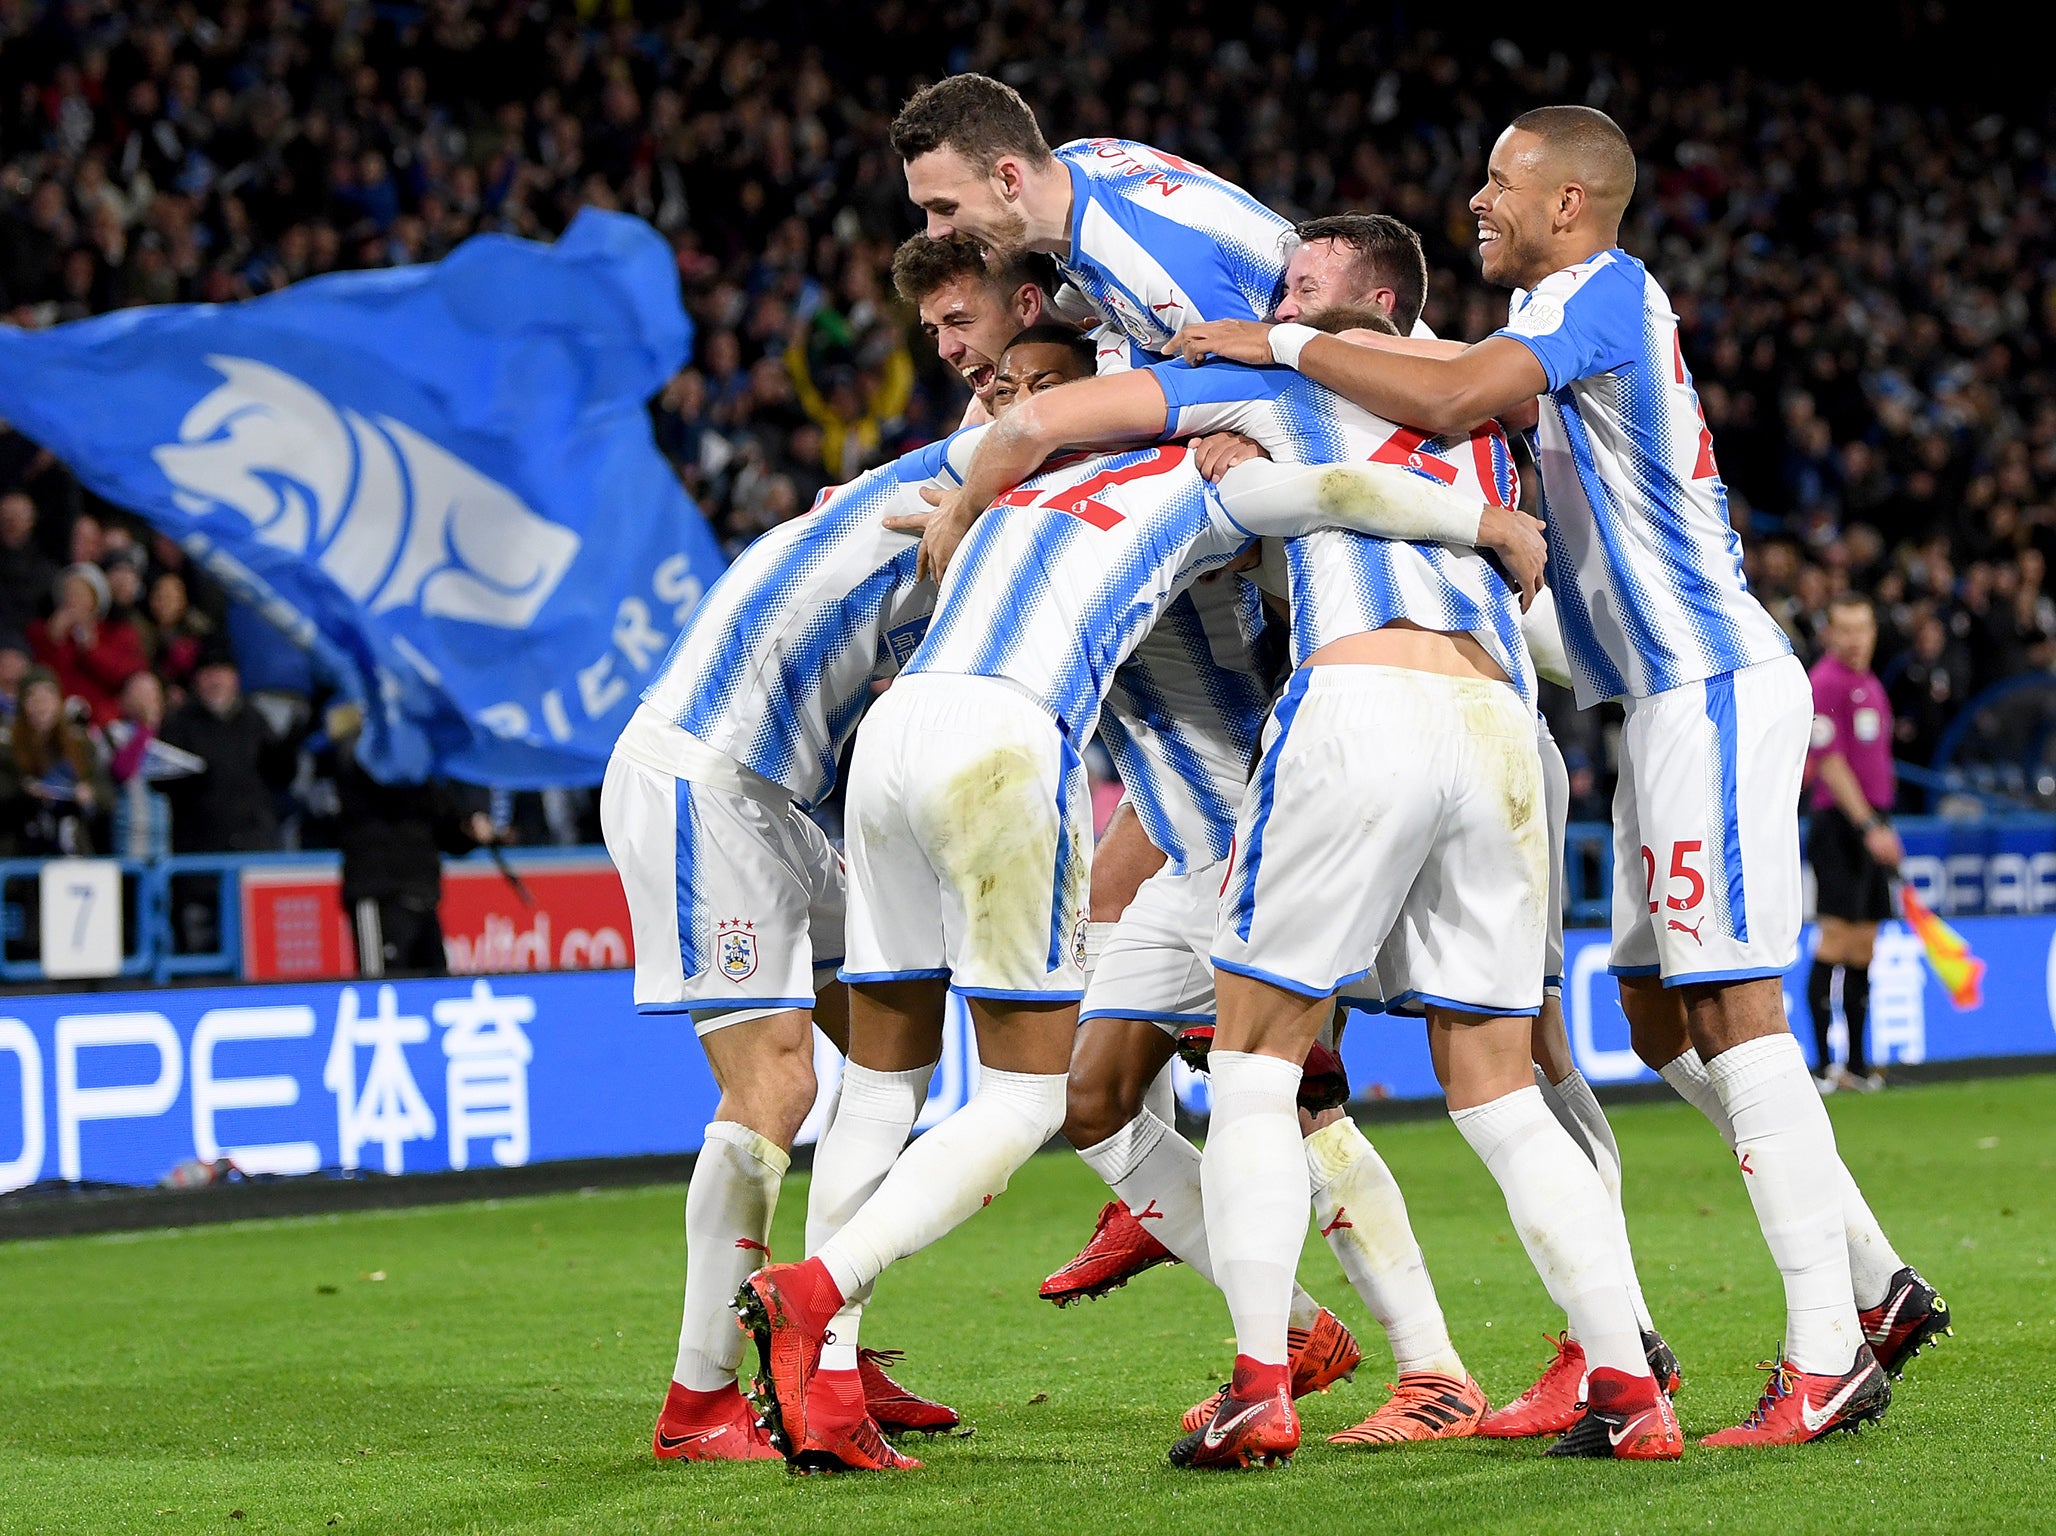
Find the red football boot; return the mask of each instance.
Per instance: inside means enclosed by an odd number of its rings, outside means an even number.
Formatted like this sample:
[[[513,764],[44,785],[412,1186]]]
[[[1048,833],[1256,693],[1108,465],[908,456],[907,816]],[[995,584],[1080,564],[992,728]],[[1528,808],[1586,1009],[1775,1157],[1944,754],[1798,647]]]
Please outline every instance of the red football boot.
[[[1867,1344],[1860,1345],[1849,1373],[1839,1376],[1804,1373],[1782,1358],[1767,1365],[1770,1375],[1758,1406],[1744,1423],[1705,1437],[1701,1443],[1711,1448],[1803,1444],[1840,1430],[1854,1431],[1862,1423],[1881,1419],[1891,1400],[1891,1382]]]
[[[1301,1081],[1297,1099],[1299,1107],[1313,1114],[1346,1105],[1350,1094],[1346,1071],[1339,1055],[1317,1039],[1310,1047],[1303,1062]]]
[[[653,1434],[653,1453],[658,1460],[710,1461],[756,1461],[781,1459],[736,1385],[710,1391],[696,1391],[672,1382]]]
[[[1545,1453],[1551,1456],[1623,1459],[1676,1460],[1682,1456],[1683,1439],[1670,1399],[1652,1375],[1633,1376],[1611,1368],[1602,1367],[1591,1370],[1582,1417]]]
[[[1483,1438],[1527,1438],[1566,1432],[1579,1421],[1587,1359],[1581,1346],[1566,1334],[1546,1337],[1558,1350],[1537,1381],[1514,1401],[1485,1416],[1476,1433]]]
[[[1085,1299],[1096,1299],[1121,1286],[1140,1273],[1161,1264],[1178,1262],[1175,1256],[1148,1232],[1125,1202],[1117,1199],[1102,1208],[1092,1237],[1078,1255],[1047,1278],[1039,1287],[1039,1295],[1061,1308]],[[1144,1217],[1155,1215],[1146,1209]]]
[[[825,1329],[845,1300],[819,1258],[800,1263],[774,1264],[758,1270],[741,1286],[734,1303],[741,1326],[754,1337],[760,1369],[750,1383],[748,1396],[763,1421],[772,1445],[790,1460],[806,1437],[806,1389],[818,1366]]]
[[[1295,1400],[1315,1392],[1325,1392],[1337,1381],[1351,1379],[1362,1357],[1353,1335],[1331,1311],[1321,1307],[1310,1329],[1288,1329],[1287,1337],[1291,1395]],[[1208,1423],[1230,1389],[1227,1385],[1185,1412],[1180,1426],[1189,1433],[1199,1430]]]
[[[1335,1051],[1317,1039],[1309,1048],[1302,1065],[1302,1078],[1298,1096],[1298,1105],[1314,1115],[1347,1104],[1349,1087],[1343,1063]],[[1175,1052],[1192,1072],[1206,1072],[1215,1033],[1214,1024],[1195,1024],[1181,1027],[1176,1036]]]
[[[1233,1379],[1208,1423],[1177,1441],[1168,1455],[1173,1466],[1197,1469],[1247,1469],[1257,1464],[1268,1467],[1288,1462],[1300,1443],[1300,1428],[1292,1401],[1288,1370],[1281,1366],[1264,1366],[1238,1355]]]
[[[1473,1436],[1490,1407],[1485,1396],[1474,1380],[1425,1371],[1403,1374],[1397,1384],[1387,1384],[1392,1396],[1363,1422],[1327,1438],[1331,1444],[1373,1447],[1429,1439],[1457,1439]]]
[[[894,1435],[916,1432],[931,1435],[956,1429],[960,1421],[957,1412],[946,1405],[920,1397],[896,1383],[883,1367],[903,1360],[903,1351],[881,1351],[860,1347],[858,1369],[866,1409],[883,1434]]]
[[[918,1469],[922,1463],[897,1451],[885,1441],[878,1425],[866,1409],[861,1369],[849,1370],[816,1370],[807,1387],[806,1432],[788,1461],[792,1473],[818,1475],[857,1471],[900,1471]]]
[[[1859,1320],[1866,1340],[1882,1370],[1897,1380],[1906,1366],[1928,1343],[1940,1336],[1953,1334],[1949,1307],[1912,1267],[1903,1267],[1893,1276],[1884,1299],[1875,1307],[1859,1311]]]

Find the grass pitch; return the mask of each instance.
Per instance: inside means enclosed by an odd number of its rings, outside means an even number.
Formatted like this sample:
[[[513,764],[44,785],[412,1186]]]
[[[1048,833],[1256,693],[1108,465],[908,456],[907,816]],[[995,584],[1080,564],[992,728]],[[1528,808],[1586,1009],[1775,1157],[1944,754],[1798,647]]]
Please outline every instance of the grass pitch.
[[[900,1478],[791,1479],[777,1466],[658,1466],[647,1442],[672,1358],[683,1255],[678,1187],[0,1246],[0,1531],[263,1531],[859,1532],[1370,1531],[1934,1530],[2056,1528],[2056,1120],[2049,1077],[1920,1088],[1830,1101],[1843,1147],[1888,1231],[1953,1304],[1958,1335],[1914,1363],[1883,1426],[1811,1448],[1755,1454],[1689,1451],[1682,1465],[1635,1466],[1543,1460],[1541,1442],[1343,1452],[1321,1441],[1378,1403],[1390,1356],[1323,1245],[1310,1239],[1302,1277],[1357,1330],[1368,1359],[1355,1384],[1301,1404],[1309,1442],[1289,1470],[1244,1477],[1174,1473],[1163,1462],[1181,1410],[1216,1384],[1233,1353],[1220,1300],[1183,1267],[1152,1272],[1106,1300],[1058,1313],[1033,1288],[1085,1235],[1105,1191],[1074,1157],[1038,1157],[991,1210],[888,1276],[865,1326],[869,1342],[908,1350],[903,1379],[960,1407],[976,1436],[914,1445],[928,1469]],[[1749,1410],[1781,1324],[1780,1286],[1732,1167],[1706,1123],[1682,1105],[1616,1110],[1642,1281],[1688,1376],[1678,1407],[1688,1433],[1706,1433]],[[1405,1190],[1458,1344],[1496,1404],[1528,1384],[1557,1325],[1488,1177],[1446,1120],[1372,1127]],[[778,1251],[798,1253],[805,1188],[795,1179],[778,1215]]]

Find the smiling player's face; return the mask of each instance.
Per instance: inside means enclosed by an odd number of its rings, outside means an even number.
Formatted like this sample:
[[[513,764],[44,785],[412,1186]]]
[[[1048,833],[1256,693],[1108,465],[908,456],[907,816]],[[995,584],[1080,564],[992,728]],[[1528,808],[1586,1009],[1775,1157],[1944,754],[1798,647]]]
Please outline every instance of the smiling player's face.
[[[997,173],[981,174],[964,156],[946,147],[916,157],[904,164],[909,198],[927,214],[926,233],[937,240],[955,234],[968,235],[996,253],[1017,251],[1025,240],[1026,224],[1019,211],[1010,204],[1003,192],[1004,179]]]
[[[1477,216],[1482,275],[1489,281],[1509,287],[1528,287],[1556,268],[1550,250],[1553,205],[1560,189],[1550,175],[1545,143],[1539,136],[1509,127],[1499,138],[1490,157],[1485,185],[1472,198],[1469,209]]]
[[[992,285],[969,276],[953,279],[930,294],[918,307],[922,329],[933,338],[944,362],[956,370],[978,397],[990,406],[996,381],[998,355],[1020,327],[1020,320]]]

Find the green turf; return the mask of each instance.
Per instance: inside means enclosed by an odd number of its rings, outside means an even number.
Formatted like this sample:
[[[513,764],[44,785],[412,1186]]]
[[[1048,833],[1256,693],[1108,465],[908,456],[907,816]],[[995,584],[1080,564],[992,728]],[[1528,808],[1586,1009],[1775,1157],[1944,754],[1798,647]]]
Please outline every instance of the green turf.
[[[1959,1336],[1915,1362],[1883,1427],[1793,1452],[1707,1454],[1662,1467],[1544,1461],[1539,1442],[1344,1453],[1319,1441],[1377,1403],[1390,1359],[1322,1244],[1310,1242],[1303,1275],[1363,1336],[1368,1360],[1356,1383],[1304,1405],[1309,1444],[1289,1470],[1237,1477],[1172,1473],[1162,1460],[1180,1410],[1214,1384],[1232,1352],[1219,1300],[1184,1268],[1154,1271],[1105,1301],[1060,1313],[1033,1298],[1035,1283],[1081,1239],[1104,1192],[1074,1157],[1038,1157],[992,1209],[887,1277],[865,1326],[871,1343],[908,1349],[904,1379],[960,1406],[977,1435],[918,1447],[928,1469],[898,1478],[789,1479],[778,1466],[660,1467],[649,1458],[648,1433],[671,1363],[683,1255],[677,1187],[0,1246],[0,1531],[615,1531],[1322,1531],[1910,1530],[2056,1528],[2056,1269],[2056,1078],[2021,1078],[1832,1100],[1842,1144],[1888,1230],[1954,1304]],[[1643,1284],[1688,1373],[1680,1417],[1701,1434],[1747,1411],[1779,1328],[1778,1284],[1737,1177],[1705,1123],[1680,1106],[1617,1110]],[[1527,1385],[1553,1320],[1486,1175],[1445,1120],[1373,1128],[1406,1191],[1459,1346],[1496,1402]],[[781,1208],[776,1246],[797,1253],[805,1192],[795,1181]]]

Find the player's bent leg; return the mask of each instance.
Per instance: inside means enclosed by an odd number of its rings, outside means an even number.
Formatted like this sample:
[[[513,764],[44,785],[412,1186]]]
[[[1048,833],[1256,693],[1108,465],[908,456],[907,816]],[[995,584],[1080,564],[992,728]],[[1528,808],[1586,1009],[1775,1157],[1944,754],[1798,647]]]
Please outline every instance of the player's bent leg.
[[[1670,1404],[1651,1375],[1628,1299],[1615,1244],[1605,1240],[1607,1201],[1597,1171],[1551,1113],[1532,1079],[1531,1023],[1520,1017],[1487,1018],[1436,1008],[1429,1013],[1431,1055],[1446,1092],[1452,1119],[1500,1185],[1516,1229],[1552,1298],[1567,1313],[1584,1348],[1588,1369],[1584,1412],[1551,1450],[1551,1455],[1608,1456],[1620,1459],[1671,1459],[1681,1454],[1682,1440]]]
[[[1535,1022],[1532,1039],[1537,1084],[1550,1108],[1595,1166],[1605,1185],[1613,1218],[1612,1233],[1620,1251],[1627,1286],[1651,1369],[1664,1390],[1675,1396],[1683,1384],[1677,1358],[1654,1325],[1636,1273],[1622,1198],[1622,1165],[1612,1129],[1588,1082],[1576,1067],[1570,1049],[1558,994],[1547,993]]]
[[[686,1205],[687,1269],[680,1337],[671,1385],[653,1433],[653,1452],[659,1460],[765,1460],[778,1456],[736,1386],[743,1339],[734,1326],[729,1304],[736,1290],[767,1254],[770,1229],[791,1141],[815,1096],[810,1020],[803,1010],[745,1011],[700,1020],[701,1041],[722,1095],[691,1174]]]
[[[934,1242],[1005,1190],[1012,1173],[1061,1127],[1064,1109],[1064,1072],[1075,1016],[1075,1003],[1018,1003],[972,998],[983,1066],[979,1086],[967,1104],[902,1153],[875,1193],[805,1264],[771,1266],[752,1276],[737,1300],[746,1324],[756,1336],[775,1390],[766,1423],[794,1464],[809,1471],[853,1466],[848,1454],[866,1419],[853,1358],[847,1371],[830,1362],[828,1333],[836,1313],[891,1263]],[[853,1049],[862,1055],[867,1043],[861,987],[853,1014]],[[819,1368],[809,1369],[808,1350]]]
[[[1315,1220],[1349,1280],[1387,1335],[1399,1377],[1387,1402],[1355,1426],[1329,1437],[1334,1444],[1371,1447],[1422,1440],[1463,1438],[1475,1433],[1488,1408],[1483,1392],[1470,1377],[1453,1345],[1396,1181],[1355,1122],[1339,1116],[1318,1127],[1305,1141]]]
[[[1796,1042],[1785,1025],[1778,979],[1764,979],[1684,988],[1688,1025],[1712,1085],[1734,1129],[1736,1155],[1762,1230],[1785,1279],[1788,1316],[1784,1357],[1801,1373],[1838,1378],[1850,1370],[1863,1341],[1856,1313],[1842,1213],[1840,1163],[1830,1123]]]
[[[1934,1340],[1953,1333],[1948,1305],[1922,1277],[1898,1256],[1848,1171],[1838,1158],[1835,1172],[1859,1324],[1881,1367],[1896,1378],[1917,1352]],[[1708,1118],[1732,1153],[1735,1147],[1735,1132],[1698,1051],[1687,1044],[1666,1060],[1659,1050],[1645,1050],[1638,1032],[1637,1051],[1680,1096]],[[1638,1016],[1665,1008],[1675,1009],[1681,1033],[1684,1008],[1675,993],[1658,993],[1652,1002],[1638,986],[1629,1013],[1632,1026]],[[1667,1031],[1651,1031],[1656,1038],[1668,1039]],[[1631,995],[1624,985],[1623,1001]]]
[[[1150,1087],[1172,1057],[1172,1040],[1160,1026],[1145,1020],[1094,1018],[1081,1023],[1072,1049],[1064,1135],[1117,1196],[1101,1210],[1092,1238],[1078,1255],[1044,1280],[1038,1294],[1060,1307],[1105,1295],[1151,1267],[1181,1259],[1181,1249],[1198,1252],[1201,1273],[1208,1273],[1199,1190],[1197,1151],[1145,1104]]]

